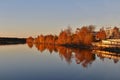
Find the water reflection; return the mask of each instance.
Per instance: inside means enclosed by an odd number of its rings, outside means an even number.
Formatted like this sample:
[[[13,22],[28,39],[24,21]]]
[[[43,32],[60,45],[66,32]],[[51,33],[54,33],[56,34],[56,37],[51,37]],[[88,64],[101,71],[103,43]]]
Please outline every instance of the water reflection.
[[[44,50],[48,50],[51,55],[54,51],[55,52],[58,53],[60,58],[65,60],[68,64],[71,64],[73,59],[76,63],[76,64],[80,64],[85,68],[86,68],[90,65],[95,61],[96,57],[99,57],[100,60],[104,61],[105,58],[112,60],[113,60],[114,63],[117,63],[120,59],[120,54],[113,53],[109,52],[94,50],[84,50],[76,48],[69,48],[61,46],[58,46],[46,44],[47,45],[43,44],[34,44],[37,49],[42,53]],[[33,46],[33,44],[31,43],[27,43],[30,48],[34,47]]]
[[[31,48],[33,47],[33,43],[27,43],[28,47]]]
[[[72,59],[74,59],[76,63],[76,64],[80,64],[84,67],[86,67],[90,64],[92,64],[92,63],[95,59],[95,54],[92,54],[92,51],[88,50],[83,50],[72,48],[68,48],[61,46],[50,45],[46,44],[48,45],[40,44],[35,44],[35,47],[41,52],[45,51],[43,50],[48,50],[51,55],[54,51],[55,52],[58,53],[60,58],[62,59],[66,59],[64,60],[69,64],[73,63],[72,62]],[[28,45],[31,49],[33,47],[32,43],[28,43]]]
[[[117,63],[120,59],[120,54],[118,53],[109,52],[105,51],[95,50],[91,51],[98,56],[96,57],[99,57],[103,62],[105,58],[107,58],[111,60],[113,60],[114,63]]]

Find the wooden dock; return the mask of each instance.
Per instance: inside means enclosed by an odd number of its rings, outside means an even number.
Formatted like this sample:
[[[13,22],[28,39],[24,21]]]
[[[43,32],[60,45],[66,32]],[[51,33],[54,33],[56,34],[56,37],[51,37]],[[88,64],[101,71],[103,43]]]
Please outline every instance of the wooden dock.
[[[120,39],[106,39],[108,40],[103,40],[100,42],[94,42],[92,43],[93,47],[98,48],[120,48]]]

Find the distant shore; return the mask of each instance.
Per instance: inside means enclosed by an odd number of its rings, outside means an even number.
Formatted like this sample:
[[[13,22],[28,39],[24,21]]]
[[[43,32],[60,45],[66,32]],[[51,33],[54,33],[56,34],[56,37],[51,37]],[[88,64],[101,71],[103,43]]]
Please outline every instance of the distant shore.
[[[0,45],[4,45],[17,44],[25,44],[26,42],[26,38],[20,38],[8,37],[0,37]]]
[[[89,46],[91,45],[88,46],[82,45],[68,44],[63,44],[58,46],[62,46],[70,48],[74,48],[87,49],[91,50],[94,49],[102,50],[111,52],[115,52],[120,53],[120,48],[115,48],[117,47],[113,48],[109,48],[111,47],[105,48],[107,47],[103,48],[105,47],[101,48],[101,47],[96,48],[96,46],[91,46],[93,45]],[[27,41],[29,41],[25,38],[21,38],[9,37],[0,37],[0,45],[8,45],[21,44],[26,44],[26,40]],[[32,43],[34,42],[30,40],[30,42],[30,43],[34,44],[36,43]],[[52,45],[53,45],[53,44],[49,44]],[[29,42],[27,42],[28,44]],[[38,44],[39,44],[39,43],[38,42]],[[41,43],[41,45],[42,45],[42,44]],[[54,44],[54,45],[55,45],[56,44]]]

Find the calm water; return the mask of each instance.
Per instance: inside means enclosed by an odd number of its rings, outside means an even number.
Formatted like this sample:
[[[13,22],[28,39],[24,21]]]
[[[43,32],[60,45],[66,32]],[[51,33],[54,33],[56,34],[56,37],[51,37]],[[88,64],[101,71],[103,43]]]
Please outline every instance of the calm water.
[[[29,44],[29,46],[29,48],[27,44],[23,45],[12,45],[0,46],[0,80],[120,80],[120,63],[119,58],[117,61],[118,56],[114,59],[106,58],[100,55],[93,54],[91,51],[75,49],[70,49],[61,47],[57,47],[48,45],[47,46],[43,45],[34,45],[33,48],[31,44]]]

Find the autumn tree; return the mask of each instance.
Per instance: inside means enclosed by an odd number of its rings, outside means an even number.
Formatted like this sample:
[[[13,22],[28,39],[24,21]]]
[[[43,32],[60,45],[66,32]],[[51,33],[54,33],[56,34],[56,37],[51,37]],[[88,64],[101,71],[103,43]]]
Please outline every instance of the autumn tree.
[[[39,38],[39,42],[42,43],[46,42],[45,41],[45,37],[41,34],[38,38]]]
[[[39,36],[35,38],[34,41],[35,44],[39,44],[40,43],[39,40]]]
[[[80,41],[77,34],[73,34],[72,37],[72,44],[77,45],[81,42]]]
[[[27,43],[33,43],[34,42],[34,38],[30,36],[30,38],[29,36],[26,40]]]
[[[58,39],[57,43],[60,44],[71,44],[72,42],[72,32],[70,31],[72,31],[70,27],[68,27],[68,29],[61,31],[58,37]]]
[[[87,45],[91,45],[92,41],[93,41],[93,37],[92,33],[90,33],[86,35],[84,40],[84,44]]]
[[[102,28],[101,27],[100,31],[97,32],[96,37],[97,39],[102,40],[106,39],[106,33],[104,29]]]
[[[115,27],[113,29],[113,38],[120,38],[120,35],[119,28]]]
[[[46,35],[45,38],[45,43],[48,44],[53,44],[54,42],[54,36],[52,35]]]
[[[55,43],[58,38],[56,35],[50,35],[52,34],[48,35],[42,35],[41,33],[41,35],[36,38],[35,38],[34,42],[37,44],[55,44]]]
[[[90,32],[94,32],[95,29],[95,25],[89,25],[88,28]]]
[[[81,28],[77,28],[76,32],[77,38],[75,39],[78,39],[74,41],[79,42],[79,44],[88,45],[90,45],[91,44],[93,40],[93,36],[92,31],[94,30],[91,30],[89,26],[84,26]]]

